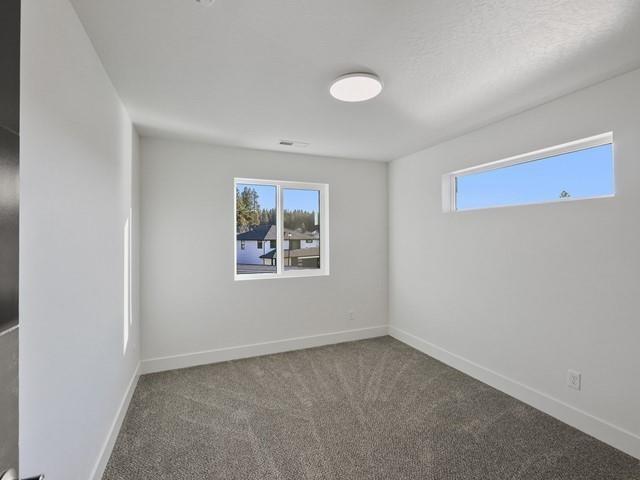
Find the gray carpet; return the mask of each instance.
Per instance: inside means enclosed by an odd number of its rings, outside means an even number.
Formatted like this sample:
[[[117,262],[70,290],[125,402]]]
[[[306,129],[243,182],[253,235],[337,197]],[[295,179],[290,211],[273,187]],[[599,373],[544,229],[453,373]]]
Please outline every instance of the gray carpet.
[[[272,480],[327,479],[527,480],[531,479],[622,480],[640,479],[640,462],[389,337],[380,338],[143,376],[140,380],[104,476],[104,480],[143,480],[257,479]]]

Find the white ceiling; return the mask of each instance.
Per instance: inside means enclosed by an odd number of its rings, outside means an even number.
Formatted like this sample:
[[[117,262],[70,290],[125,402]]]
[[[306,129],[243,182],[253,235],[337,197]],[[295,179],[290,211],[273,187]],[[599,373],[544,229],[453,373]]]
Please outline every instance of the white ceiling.
[[[203,140],[220,144],[354,158],[391,160],[604,79],[640,67],[640,0],[217,0],[212,7],[205,7],[192,0],[72,0],[105,66],[140,132]],[[374,71],[386,83],[383,93],[372,101],[358,104],[339,103],[328,95],[328,86],[336,76],[353,71]],[[280,138],[311,143],[305,148],[278,147]]]

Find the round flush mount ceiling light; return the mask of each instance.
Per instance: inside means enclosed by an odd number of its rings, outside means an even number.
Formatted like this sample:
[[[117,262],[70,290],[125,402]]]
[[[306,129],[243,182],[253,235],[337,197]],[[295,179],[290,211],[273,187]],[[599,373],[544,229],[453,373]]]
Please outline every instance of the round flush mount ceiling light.
[[[383,88],[382,82],[378,76],[370,73],[350,73],[339,77],[331,84],[329,91],[331,95],[338,100],[346,102],[360,102],[372,99],[380,94]]]

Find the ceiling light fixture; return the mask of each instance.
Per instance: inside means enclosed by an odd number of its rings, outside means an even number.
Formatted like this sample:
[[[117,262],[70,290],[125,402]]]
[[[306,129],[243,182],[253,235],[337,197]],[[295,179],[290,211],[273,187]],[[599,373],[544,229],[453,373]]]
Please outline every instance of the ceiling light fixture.
[[[360,102],[372,99],[380,94],[383,88],[382,82],[377,75],[369,73],[350,73],[338,77],[332,84],[329,90],[331,95],[338,100],[346,102]]]

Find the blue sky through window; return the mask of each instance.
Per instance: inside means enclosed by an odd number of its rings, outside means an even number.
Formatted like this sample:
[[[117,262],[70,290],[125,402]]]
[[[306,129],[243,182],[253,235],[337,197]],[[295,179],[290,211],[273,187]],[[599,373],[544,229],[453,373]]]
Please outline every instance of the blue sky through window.
[[[284,207],[288,210],[301,210],[311,212],[319,212],[319,192],[315,190],[291,189],[285,188],[283,192],[284,198]],[[272,209],[276,208],[276,187],[268,185],[242,184],[237,184],[236,187],[241,193],[245,187],[252,188],[257,192],[259,204],[261,209]]]
[[[301,210],[309,212],[319,212],[319,192],[315,190],[289,189],[284,189],[284,208],[287,210]]]
[[[593,197],[614,194],[613,157],[613,144],[608,144],[537,160],[481,172],[464,175],[457,177],[457,187],[456,206],[458,210],[486,207],[535,203],[559,199],[564,191],[572,198]]]

